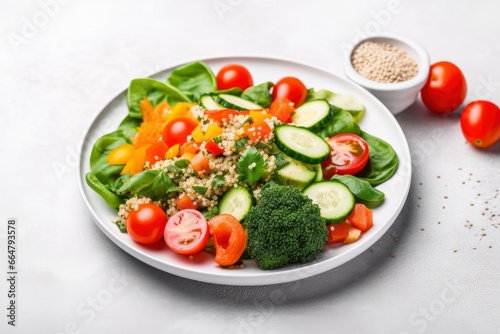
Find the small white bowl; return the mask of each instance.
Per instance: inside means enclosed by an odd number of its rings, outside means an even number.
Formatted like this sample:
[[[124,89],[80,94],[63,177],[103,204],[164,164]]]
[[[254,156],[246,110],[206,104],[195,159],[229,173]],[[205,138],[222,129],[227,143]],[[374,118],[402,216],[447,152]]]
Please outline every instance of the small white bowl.
[[[360,85],[366,89],[379,99],[394,115],[404,110],[414,103],[420,91],[428,78],[430,65],[429,57],[427,51],[418,43],[407,38],[390,34],[384,34],[371,37],[361,40],[352,47],[345,58],[344,66],[346,75],[349,79]],[[404,51],[417,62],[418,68],[418,74],[413,78],[404,82],[392,83],[382,83],[371,80],[362,75],[355,70],[351,62],[351,55],[358,45],[367,41],[390,44]]]

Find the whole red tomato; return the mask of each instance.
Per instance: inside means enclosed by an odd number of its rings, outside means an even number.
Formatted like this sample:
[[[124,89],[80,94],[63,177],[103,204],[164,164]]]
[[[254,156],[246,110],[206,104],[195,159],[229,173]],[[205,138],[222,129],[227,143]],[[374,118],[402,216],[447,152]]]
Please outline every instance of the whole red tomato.
[[[295,109],[302,104],[306,100],[308,92],[306,87],[299,78],[291,77],[286,77],[279,80],[274,86],[272,92],[272,97],[273,101],[277,99],[286,98],[292,102],[293,102]]]
[[[163,236],[165,227],[168,220],[166,213],[158,206],[149,202],[148,204],[140,204],[137,210],[133,209],[130,212],[126,221],[126,228],[128,233],[134,241],[143,244],[152,244],[158,242]]]
[[[453,111],[461,105],[465,99],[467,91],[467,86],[465,78],[462,72],[457,66],[450,62],[444,61],[435,63],[431,66],[429,76],[424,86],[421,91],[422,100],[426,107],[430,110],[437,113],[445,113]]]
[[[163,130],[163,134],[162,138],[168,147],[178,144],[183,145],[187,140],[187,136],[189,136],[193,130],[197,127],[197,123],[191,119],[187,117],[178,117],[168,123]]]
[[[470,103],[463,110],[460,121],[462,132],[469,143],[478,148],[485,148],[491,146],[500,139],[500,110],[498,106],[489,101],[478,100]]]
[[[237,87],[243,90],[253,85],[253,79],[248,69],[241,65],[237,64],[232,64],[224,66],[220,69],[216,77],[217,85],[218,89],[221,90],[233,88]]]

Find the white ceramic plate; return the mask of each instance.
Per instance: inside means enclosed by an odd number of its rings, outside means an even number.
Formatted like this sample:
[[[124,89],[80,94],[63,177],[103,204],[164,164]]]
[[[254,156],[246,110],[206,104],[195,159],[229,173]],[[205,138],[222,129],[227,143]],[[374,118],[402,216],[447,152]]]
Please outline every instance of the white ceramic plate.
[[[286,76],[294,76],[300,78],[308,87],[352,94],[366,106],[366,113],[360,125],[363,130],[390,143],[397,153],[400,161],[399,168],[393,177],[378,187],[386,196],[385,203],[374,210],[374,226],[356,242],[348,245],[328,246],[315,261],[307,264],[288,266],[275,270],[266,271],[260,270],[252,260],[245,261],[245,269],[222,269],[213,260],[212,256],[203,252],[194,256],[192,260],[174,253],[165,246],[160,246],[154,249],[137,244],[126,234],[122,234],[111,220],[116,216],[115,212],[107,206],[101,198],[85,184],[85,174],[90,170],[89,159],[93,144],[101,136],[116,129],[122,119],[127,115],[126,96],[126,89],[108,103],[98,114],[90,126],[82,142],[78,176],[78,184],[84,200],[100,229],[115,243],[125,251],[140,260],[161,270],[190,279],[212,283],[232,285],[262,285],[288,282],[312,276],[332,269],[352,259],[373,245],[391,226],[402,209],[409,191],[411,178],[411,160],[407,141],[396,119],[383,104],[361,87],[320,69],[290,61],[278,59],[255,57],[224,57],[204,60],[215,73],[223,66],[229,63],[241,63],[250,70],[256,84],[268,81],[275,82]],[[175,66],[151,76],[163,80]]]

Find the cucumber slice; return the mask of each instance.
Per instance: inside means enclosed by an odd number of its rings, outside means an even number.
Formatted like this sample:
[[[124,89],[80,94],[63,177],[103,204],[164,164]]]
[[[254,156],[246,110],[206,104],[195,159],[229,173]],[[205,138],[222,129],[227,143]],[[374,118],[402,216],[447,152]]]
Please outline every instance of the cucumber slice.
[[[319,164],[309,165],[308,163],[307,167],[311,170],[315,172],[316,174],[314,181],[316,182],[323,181],[323,173],[321,164]]]
[[[278,170],[277,175],[277,179],[280,184],[292,186],[302,190],[316,179],[316,172],[304,164],[296,160],[289,157],[285,156],[285,159],[290,163]]]
[[[332,116],[330,112],[330,105],[327,101],[322,99],[319,99],[306,102],[296,109],[294,113],[291,116],[292,121],[295,125],[304,127],[309,129],[312,131],[316,130],[320,128],[329,121]]]
[[[363,116],[365,111],[364,105],[360,102],[353,96],[350,94],[340,94],[336,93],[327,100],[335,107],[342,109],[351,113],[354,118],[356,122],[359,122]]]
[[[320,208],[322,217],[326,220],[328,224],[338,223],[344,220],[349,216],[353,209],[355,204],[355,197],[345,185],[339,182],[333,181],[323,181],[314,183],[304,189],[303,194],[312,199],[313,203],[317,204]]]
[[[304,128],[290,125],[280,125],[275,128],[276,142],[279,149],[289,156],[304,163],[315,164],[322,162],[329,156],[331,150],[330,147],[326,141],[309,130]]]
[[[224,107],[215,101],[213,97],[211,95],[207,94],[203,95],[202,95],[200,99],[200,104],[207,110],[216,110],[223,109]]]
[[[263,107],[252,102],[233,95],[225,94],[220,94],[216,96],[215,101],[220,104],[224,107],[236,110],[254,110],[263,109]]]
[[[255,198],[251,190],[244,186],[236,186],[238,187],[233,187],[226,191],[222,197],[219,203],[219,214],[227,213],[233,216],[240,222],[244,220],[251,208],[256,203]]]

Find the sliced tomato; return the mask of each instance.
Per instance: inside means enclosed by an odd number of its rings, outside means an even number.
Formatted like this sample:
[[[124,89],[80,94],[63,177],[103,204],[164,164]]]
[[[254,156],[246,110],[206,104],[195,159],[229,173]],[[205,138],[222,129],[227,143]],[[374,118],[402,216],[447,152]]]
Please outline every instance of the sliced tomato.
[[[356,203],[353,210],[349,216],[346,221],[354,227],[364,232],[368,231],[373,225],[373,211],[365,206],[364,204]]]
[[[137,210],[131,210],[126,221],[126,228],[128,233],[134,241],[144,244],[152,244],[158,242],[162,237],[168,219],[166,213],[158,206],[149,202],[148,204],[140,204]]]
[[[206,150],[210,153],[216,156],[221,155],[223,152],[224,154],[224,149],[220,148],[218,144],[216,143],[211,139],[210,139],[206,142],[205,146]]]
[[[221,123],[229,120],[231,116],[244,115],[246,116],[249,115],[249,111],[239,111],[231,109],[220,109],[218,110],[205,110],[205,113],[209,119]]]
[[[359,136],[354,134],[339,134],[329,139],[328,142],[331,148],[331,152],[328,158],[322,163],[323,177],[327,180],[334,176],[336,174],[356,174],[362,170],[367,164],[369,157],[369,147],[365,140]]]
[[[185,209],[174,214],[167,222],[164,232],[164,239],[168,247],[179,254],[192,255],[201,251],[205,246],[209,238],[209,231],[207,222],[204,216],[199,211],[190,209]]]
[[[278,98],[273,101],[270,106],[269,109],[270,114],[277,117],[280,120],[284,122],[290,122],[291,120],[291,116],[295,109],[292,102],[288,99],[288,98],[284,97],[282,98]]]
[[[328,233],[329,231],[328,238],[328,242],[332,243],[341,242],[345,240],[348,236],[348,224],[344,221],[339,223],[335,224],[328,225],[327,227]]]
[[[222,266],[228,266],[237,262],[243,253],[246,247],[246,232],[238,220],[230,214],[222,214],[211,218],[208,222],[213,239],[215,248],[216,249],[215,262]]]
[[[156,162],[164,159],[165,155],[168,150],[168,146],[166,145],[164,141],[159,141],[146,149],[146,161],[148,161],[150,165],[151,166],[155,164]]]

